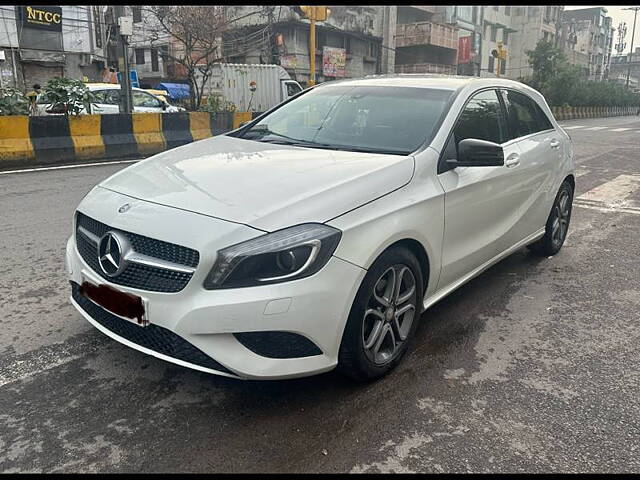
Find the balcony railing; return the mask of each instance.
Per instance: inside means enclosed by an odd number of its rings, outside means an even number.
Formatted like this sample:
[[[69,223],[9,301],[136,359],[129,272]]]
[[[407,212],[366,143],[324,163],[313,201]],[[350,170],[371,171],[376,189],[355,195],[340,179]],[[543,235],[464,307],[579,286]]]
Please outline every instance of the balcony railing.
[[[457,66],[455,65],[438,64],[430,63],[421,63],[417,64],[403,64],[395,65],[395,73],[429,73],[440,74],[455,75],[457,72]]]
[[[451,49],[457,50],[458,46],[458,36],[457,29],[441,24],[429,22],[416,22],[418,23],[398,24],[396,28],[395,40],[396,48],[400,47],[424,45],[433,45]]]

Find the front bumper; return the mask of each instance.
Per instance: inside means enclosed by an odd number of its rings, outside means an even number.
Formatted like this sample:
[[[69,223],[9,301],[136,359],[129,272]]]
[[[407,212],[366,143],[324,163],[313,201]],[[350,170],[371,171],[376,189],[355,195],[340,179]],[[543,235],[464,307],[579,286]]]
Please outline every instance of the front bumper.
[[[83,201],[80,207],[84,213],[117,228],[184,245],[200,250],[201,260],[187,287],[176,293],[151,292],[110,283],[91,269],[78,253],[74,234],[67,243],[66,260],[71,284],[80,285],[83,281],[109,285],[119,290],[141,296],[146,304],[150,326],[143,327],[118,317],[109,320],[107,311],[85,299],[72,294],[71,301],[86,319],[105,334],[130,347],[180,365],[215,374],[251,379],[271,379],[300,377],[328,371],[336,366],[341,338],[350,307],[366,270],[333,256],[316,275],[290,282],[263,286],[211,291],[203,289],[202,284],[215,259],[215,254],[204,252],[201,238],[218,234],[226,238],[255,236],[261,232],[253,232],[247,227],[235,225],[231,228],[228,222],[144,202],[122,221],[116,215],[101,215],[106,207],[111,210],[130,198],[110,192],[113,198],[108,202]],[[277,358],[261,355],[241,343],[235,335],[247,332],[284,332],[301,335],[317,346],[319,354],[294,358]],[[174,226],[171,235],[166,234],[166,223],[153,220],[159,216]],[[181,238],[173,232],[199,232],[197,237],[186,235]],[[136,216],[136,210],[145,214]]]

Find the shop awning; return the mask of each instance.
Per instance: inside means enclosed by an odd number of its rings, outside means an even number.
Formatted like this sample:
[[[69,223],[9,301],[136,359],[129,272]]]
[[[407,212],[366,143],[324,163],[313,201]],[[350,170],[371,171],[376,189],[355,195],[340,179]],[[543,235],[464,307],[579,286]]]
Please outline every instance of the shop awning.
[[[188,84],[168,83],[159,83],[155,88],[155,89],[167,91],[171,100],[176,100],[185,99],[189,98],[190,94],[190,89]]]

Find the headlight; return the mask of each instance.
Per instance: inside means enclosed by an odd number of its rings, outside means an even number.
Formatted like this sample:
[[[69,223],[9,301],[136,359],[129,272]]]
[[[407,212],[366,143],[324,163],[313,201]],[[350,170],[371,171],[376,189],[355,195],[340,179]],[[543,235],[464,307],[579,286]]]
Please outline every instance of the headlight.
[[[342,231],[322,224],[303,224],[264,235],[218,251],[216,262],[204,283],[204,287],[210,290],[215,289],[243,287],[277,283],[307,277],[317,272],[326,264],[338,245]]]

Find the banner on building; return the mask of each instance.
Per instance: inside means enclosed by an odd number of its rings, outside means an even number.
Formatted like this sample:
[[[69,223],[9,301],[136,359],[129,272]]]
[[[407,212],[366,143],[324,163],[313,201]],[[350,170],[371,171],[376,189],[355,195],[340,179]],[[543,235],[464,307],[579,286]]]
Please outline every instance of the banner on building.
[[[55,6],[19,6],[19,14],[23,28],[29,28],[52,31],[58,32],[62,32],[62,8]]]
[[[326,47],[323,47],[323,75],[327,77],[346,77],[346,50],[342,48]]]
[[[285,55],[281,55],[280,58],[280,64],[283,68],[292,69],[296,69],[297,67],[297,58],[295,54],[289,54]]]
[[[458,56],[458,64],[468,63],[471,58],[471,36],[459,37]]]

